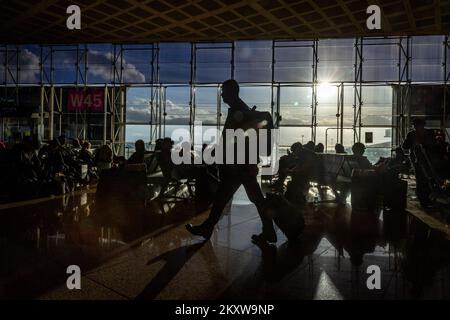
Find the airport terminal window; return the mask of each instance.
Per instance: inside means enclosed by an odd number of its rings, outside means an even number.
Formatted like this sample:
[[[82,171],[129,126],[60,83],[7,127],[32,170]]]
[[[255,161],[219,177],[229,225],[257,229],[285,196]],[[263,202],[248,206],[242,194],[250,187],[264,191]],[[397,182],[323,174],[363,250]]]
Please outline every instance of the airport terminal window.
[[[88,45],[88,61],[89,67],[87,73],[87,79],[88,83],[93,84],[111,83],[112,79],[112,45],[108,44],[97,44],[93,45]]]
[[[165,119],[165,123],[166,127],[170,126],[183,125],[189,125],[190,121],[190,87],[186,86],[175,86],[171,87],[169,86],[166,90]]]
[[[69,49],[70,48],[65,47],[64,50],[56,47],[53,53],[53,79],[54,83],[61,84],[76,84],[77,80],[77,50],[76,46]]]
[[[280,123],[281,126],[288,125],[309,125],[311,122],[312,110],[311,106],[312,100],[312,87],[280,87],[280,112],[282,117],[282,121]]]
[[[338,109],[337,101],[338,97],[338,86],[327,83],[322,83],[317,86],[317,99],[318,103],[317,108],[317,124],[320,126],[328,126],[335,127],[337,122],[337,118],[336,116]]]
[[[36,84],[40,83],[40,46],[23,46],[19,48],[19,67],[20,65],[19,73],[19,77],[18,77],[20,84]]]
[[[3,66],[2,66],[5,73],[6,83],[9,84],[17,84],[18,82],[17,64],[18,56],[18,47],[16,46],[11,45],[7,45],[5,49],[4,56],[4,61],[5,65]]]
[[[123,48],[123,58],[122,63],[123,71],[123,81],[126,83],[134,84],[141,83],[151,83],[152,79],[152,74],[153,70],[152,65],[153,51],[152,47],[146,48],[143,46],[127,46]]]
[[[354,122],[354,86],[352,85],[344,85],[344,102],[343,125],[346,127],[352,126]]]
[[[335,147],[336,143],[340,143],[340,130],[336,130],[336,125],[327,127],[320,126],[316,128],[316,144],[320,143],[324,144],[327,153],[335,153]],[[354,136],[354,129],[345,127],[342,131],[343,139],[342,143],[347,153],[351,154],[351,148],[355,141]]]
[[[381,156],[385,158],[391,156],[391,152],[392,144],[391,142],[392,138],[392,128],[386,127],[384,128],[363,128],[361,131],[361,140],[366,146],[366,150],[365,155],[371,163],[376,163]],[[365,143],[365,137],[366,132],[372,133],[373,137],[373,143]]]
[[[319,40],[318,47],[318,58],[319,60],[317,70],[318,76],[318,80],[322,82],[329,82],[354,81],[354,57],[355,55],[354,50],[355,39],[334,39],[326,40]]]
[[[195,49],[196,55],[196,72],[195,79],[197,83],[220,83],[230,78],[231,78],[231,71],[232,49],[231,44],[227,43],[222,44],[217,44],[213,45],[205,44],[197,44]]]
[[[363,41],[363,74],[362,72],[363,81],[398,81],[399,75],[398,76],[399,65],[398,67],[399,59],[399,50],[398,39],[368,39]]]
[[[311,41],[302,41],[300,42],[275,42],[274,61],[275,59],[274,72],[274,78],[276,82],[312,82],[313,62],[313,46]]]
[[[161,43],[159,46],[159,56],[160,78],[160,83],[176,83],[185,84],[190,82],[191,78],[191,43]]]
[[[363,125],[368,126],[372,125],[379,126],[383,125],[390,126],[392,123],[392,115],[393,97],[392,99],[393,90],[391,86],[363,86],[362,93],[363,105],[361,109],[361,121]]]
[[[148,124],[150,121],[151,112],[150,108],[151,94],[151,87],[127,87],[126,104],[126,119],[127,123],[135,123]]]
[[[418,36],[416,37],[412,37],[411,44],[412,42],[412,70],[411,77],[413,81],[443,81],[443,69],[444,49],[443,42],[444,38],[441,36]]]
[[[42,72],[42,82],[45,84],[53,83],[53,77],[52,79],[53,74],[52,69],[52,65],[51,63],[53,62],[52,55],[52,48],[48,46],[42,46],[41,48],[42,56],[41,54]]]
[[[195,87],[195,120],[200,121],[205,125],[213,125],[217,124],[217,98],[218,92],[217,87]]]
[[[251,108],[256,105],[258,111],[271,111],[271,102],[272,96],[271,92],[272,88],[269,86],[241,86],[240,91],[240,95],[243,101]]]
[[[235,77],[237,81],[244,83],[257,83],[272,82],[272,41],[237,41],[235,44]]]
[[[311,140],[311,127],[280,127],[280,147],[290,147],[293,143],[298,142],[305,144],[309,141]]]

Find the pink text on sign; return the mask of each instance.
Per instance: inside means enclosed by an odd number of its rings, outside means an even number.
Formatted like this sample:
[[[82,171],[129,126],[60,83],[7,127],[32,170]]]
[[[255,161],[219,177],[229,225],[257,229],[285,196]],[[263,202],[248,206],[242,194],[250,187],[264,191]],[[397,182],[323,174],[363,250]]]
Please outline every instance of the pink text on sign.
[[[86,89],[88,90],[80,89],[74,89],[68,91],[68,111],[77,111],[100,112],[104,112],[104,91],[100,89]]]

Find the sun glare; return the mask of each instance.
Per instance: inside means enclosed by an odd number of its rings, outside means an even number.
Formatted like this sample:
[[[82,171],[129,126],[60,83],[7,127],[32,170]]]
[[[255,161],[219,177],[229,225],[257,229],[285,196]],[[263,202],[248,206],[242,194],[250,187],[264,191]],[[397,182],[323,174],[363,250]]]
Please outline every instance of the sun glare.
[[[325,99],[331,97],[332,97],[335,92],[336,88],[336,87],[327,82],[322,82],[324,83],[320,83],[317,88],[317,93],[319,100],[320,98]]]

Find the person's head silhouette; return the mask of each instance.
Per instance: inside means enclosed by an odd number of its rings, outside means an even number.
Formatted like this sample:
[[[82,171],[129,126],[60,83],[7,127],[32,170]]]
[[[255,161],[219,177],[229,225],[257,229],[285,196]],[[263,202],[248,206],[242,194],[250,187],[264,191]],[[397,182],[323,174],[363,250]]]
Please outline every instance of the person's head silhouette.
[[[426,123],[424,119],[420,118],[414,118],[412,122],[413,126],[416,131],[423,131]]]
[[[239,85],[236,80],[230,79],[223,82],[222,87],[222,97],[224,102],[230,106],[235,103],[239,100]]]
[[[352,151],[354,155],[361,156],[363,156],[365,152],[365,148],[366,149],[364,144],[359,142],[356,142],[352,147]]]
[[[135,148],[136,152],[144,153],[145,151],[145,142],[142,140],[137,140],[135,143]]]

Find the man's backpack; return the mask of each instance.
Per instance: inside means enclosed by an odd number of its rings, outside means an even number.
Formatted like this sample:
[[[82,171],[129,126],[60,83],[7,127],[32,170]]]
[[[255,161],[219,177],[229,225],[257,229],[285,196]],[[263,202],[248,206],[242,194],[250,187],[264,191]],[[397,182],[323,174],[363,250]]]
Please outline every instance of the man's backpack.
[[[258,140],[258,155],[261,157],[267,157],[271,156],[275,141],[274,140],[274,130],[275,128],[272,116],[270,112],[262,111],[257,111],[255,105],[249,113],[249,118],[250,126],[255,129],[257,134]],[[265,138],[266,142],[263,146],[260,140]],[[263,129],[266,132],[262,132]]]

